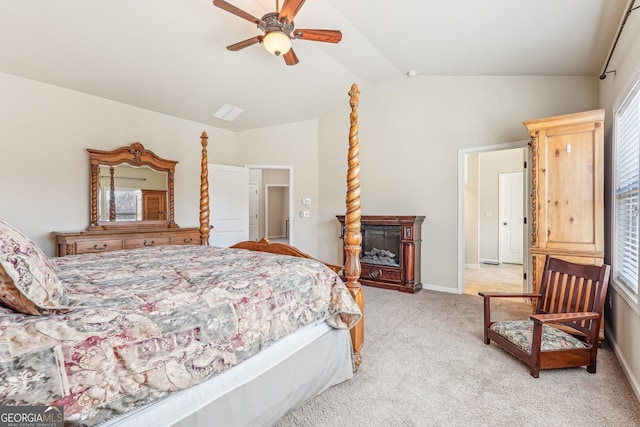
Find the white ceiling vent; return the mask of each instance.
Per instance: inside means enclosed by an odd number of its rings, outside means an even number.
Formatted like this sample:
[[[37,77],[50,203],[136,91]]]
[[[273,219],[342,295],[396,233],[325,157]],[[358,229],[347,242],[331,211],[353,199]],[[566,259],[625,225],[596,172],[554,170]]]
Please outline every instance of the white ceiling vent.
[[[235,119],[246,110],[227,104],[223,104],[213,115],[212,117],[231,122],[235,120]]]

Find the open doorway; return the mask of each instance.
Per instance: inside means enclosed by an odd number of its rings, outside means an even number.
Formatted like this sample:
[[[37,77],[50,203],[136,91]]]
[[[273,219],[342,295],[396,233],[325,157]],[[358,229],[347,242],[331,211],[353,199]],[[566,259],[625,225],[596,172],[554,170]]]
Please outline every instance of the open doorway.
[[[506,291],[519,292],[526,291],[529,287],[527,280],[529,268],[528,248],[529,244],[529,227],[527,219],[529,215],[528,190],[529,174],[525,166],[529,155],[527,147],[528,141],[517,142],[462,150],[459,153],[459,183],[458,188],[459,210],[459,226],[458,293],[477,295],[479,291]]]
[[[289,232],[289,186],[281,184],[265,184],[265,206],[264,210],[265,214],[264,220],[265,228],[264,234],[270,241],[288,244]]]
[[[294,228],[291,221],[292,171],[291,166],[247,165],[249,172],[249,181],[257,191],[257,204],[254,214],[255,241],[266,237],[272,242],[293,244]]]

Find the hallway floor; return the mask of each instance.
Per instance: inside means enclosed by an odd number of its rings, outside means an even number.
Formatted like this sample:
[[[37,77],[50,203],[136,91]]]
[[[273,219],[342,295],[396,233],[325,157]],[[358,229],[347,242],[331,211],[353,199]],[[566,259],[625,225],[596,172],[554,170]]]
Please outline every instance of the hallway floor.
[[[480,268],[465,268],[465,294],[476,295],[481,291],[500,292],[523,292],[523,266],[518,264],[508,264],[504,263],[498,265],[484,264],[480,264]]]

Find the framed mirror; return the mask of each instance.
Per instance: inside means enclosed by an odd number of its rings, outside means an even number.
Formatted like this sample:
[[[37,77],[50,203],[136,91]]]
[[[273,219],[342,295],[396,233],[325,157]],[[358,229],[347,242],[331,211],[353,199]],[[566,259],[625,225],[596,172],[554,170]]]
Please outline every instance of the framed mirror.
[[[90,229],[126,228],[131,227],[148,227],[169,228],[178,227],[174,220],[174,176],[175,166],[178,162],[161,158],[138,142],[112,151],[89,149],[91,173]]]

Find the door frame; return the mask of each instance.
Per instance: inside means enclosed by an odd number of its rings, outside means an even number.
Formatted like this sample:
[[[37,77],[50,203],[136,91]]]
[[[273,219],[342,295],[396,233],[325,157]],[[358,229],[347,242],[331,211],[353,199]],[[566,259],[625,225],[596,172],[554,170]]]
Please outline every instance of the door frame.
[[[464,294],[465,260],[465,243],[466,245],[464,217],[465,207],[465,182],[466,164],[465,159],[468,154],[497,151],[520,148],[528,148],[530,140],[523,140],[512,142],[467,148],[458,150],[458,170],[457,185],[458,219],[458,260],[457,265],[458,269],[457,278],[458,276],[457,293]],[[528,253],[531,239],[531,209],[529,197],[526,196],[529,192],[531,177],[530,167],[526,167],[523,172],[524,197],[523,198],[525,206],[523,210],[526,214],[527,224],[524,228],[523,248],[523,270],[526,275],[526,290],[531,290],[531,258]],[[526,149],[527,165],[531,164],[531,154],[529,149]]]
[[[295,224],[293,214],[293,167],[285,165],[262,165],[250,164],[243,166],[249,169],[276,170],[287,170],[289,174],[289,220],[289,245],[294,246]]]
[[[254,220],[255,221],[254,228],[256,228],[254,237],[252,234],[252,227],[250,223],[249,228],[249,241],[257,241],[257,237],[259,234],[259,199],[258,195],[259,187],[258,183],[249,181],[249,190],[255,189],[255,196],[251,194],[249,196],[249,212],[251,215],[251,209],[252,201],[251,199],[255,197],[255,206],[257,211]]]

